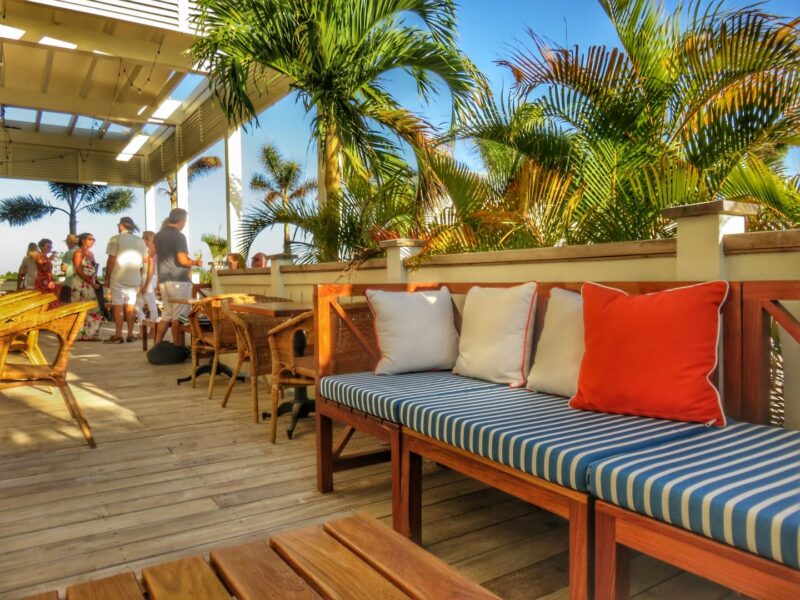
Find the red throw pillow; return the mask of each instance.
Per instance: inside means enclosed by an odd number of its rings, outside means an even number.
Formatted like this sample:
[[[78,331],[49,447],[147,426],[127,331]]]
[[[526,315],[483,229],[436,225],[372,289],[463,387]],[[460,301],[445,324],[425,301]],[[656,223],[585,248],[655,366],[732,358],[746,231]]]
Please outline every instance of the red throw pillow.
[[[630,296],[622,291],[587,282],[582,289],[584,312],[585,350],[580,369],[577,394],[571,399],[570,406],[577,409],[725,425],[725,418],[718,392],[710,380],[717,363],[720,311],[728,292],[728,283],[716,281],[644,295]]]

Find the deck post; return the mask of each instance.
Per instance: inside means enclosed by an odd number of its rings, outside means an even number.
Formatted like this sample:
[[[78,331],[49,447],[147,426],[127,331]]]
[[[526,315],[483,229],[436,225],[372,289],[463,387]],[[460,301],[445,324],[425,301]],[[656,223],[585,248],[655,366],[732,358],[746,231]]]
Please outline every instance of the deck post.
[[[145,230],[157,232],[159,228],[156,219],[156,187],[154,186],[144,187]]]
[[[679,206],[666,209],[661,213],[665,218],[675,220],[677,224],[677,248],[676,281],[703,281],[728,278],[723,242],[725,235],[745,232],[746,216],[758,215],[759,207],[755,204],[722,200]]]
[[[176,177],[177,207],[189,211],[189,200],[188,163],[184,162],[178,168],[176,172]],[[186,224],[183,230],[183,234],[186,236],[187,240],[191,240],[189,231],[191,220],[191,216],[190,214]]]
[[[407,270],[405,264],[405,260],[419,254],[426,243],[421,240],[406,238],[399,238],[380,242],[380,247],[386,250],[387,258],[387,277],[386,281],[390,283],[403,283],[407,282]]]
[[[230,252],[235,252],[239,250],[241,228],[243,193],[243,166],[242,133],[241,127],[236,127],[228,130],[227,134],[224,139],[226,183],[226,231]]]

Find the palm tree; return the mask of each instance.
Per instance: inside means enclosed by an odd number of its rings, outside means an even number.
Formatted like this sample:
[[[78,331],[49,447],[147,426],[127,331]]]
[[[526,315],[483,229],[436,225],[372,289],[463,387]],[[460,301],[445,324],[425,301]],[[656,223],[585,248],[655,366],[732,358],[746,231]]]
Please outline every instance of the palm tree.
[[[78,213],[84,211],[94,214],[118,213],[130,208],[133,203],[133,193],[130,189],[115,188],[99,185],[85,185],[68,183],[50,182],[48,186],[55,202],[31,195],[22,195],[0,200],[0,221],[6,221],[12,226],[22,226],[58,212],[62,212],[69,216],[69,233],[77,234]]]
[[[244,215],[242,223],[241,245],[244,253],[248,252],[259,232],[278,223],[293,225],[304,234],[290,243],[290,248],[301,263],[327,262],[343,261],[357,263],[384,253],[379,244],[381,240],[422,234],[416,228],[417,183],[416,174],[406,167],[379,185],[359,180],[348,181],[342,192],[322,204],[305,198],[289,204],[272,202],[252,209]]]
[[[488,145],[501,146],[519,155],[518,169],[528,161],[550,168],[555,164],[577,200],[569,233],[572,241],[587,242],[653,238],[673,235],[672,225],[659,216],[666,206],[718,199],[746,200],[761,203],[772,222],[800,223],[800,195],[776,159],[788,147],[797,146],[800,127],[800,22],[765,13],[761,6],[729,11],[721,2],[682,4],[671,15],[655,0],[600,0],[621,42],[621,47],[592,46],[586,51],[558,46],[531,33],[533,48],[520,47],[511,58],[501,61],[513,74],[525,114],[522,123],[499,123],[481,113],[466,134]],[[509,184],[515,180],[519,171],[510,171]]]
[[[324,185],[319,192],[320,202],[341,193],[343,177],[358,176],[367,180],[397,173],[399,149],[387,131],[419,150],[429,143],[431,128],[422,119],[400,105],[386,88],[386,74],[399,70],[411,76],[424,100],[429,100],[442,82],[452,94],[454,116],[470,98],[478,73],[456,47],[455,8],[453,0],[394,0],[375,2],[351,0],[200,0],[201,12],[198,24],[200,34],[193,48],[194,59],[207,66],[211,88],[231,122],[246,123],[257,115],[249,95],[255,87],[268,86],[275,76],[287,76],[313,119],[312,133],[320,149]]]
[[[220,158],[215,156],[203,156],[190,163],[188,167],[188,180],[190,183],[199,177],[207,175],[221,167],[222,163]],[[167,177],[165,181],[165,187],[160,188],[160,192],[170,198],[171,209],[178,208],[177,187],[177,178],[174,174]]]
[[[283,158],[277,147],[271,144],[266,144],[261,147],[260,162],[266,173],[254,173],[249,184],[252,190],[264,192],[264,203],[268,205],[279,201],[284,209],[288,209],[291,202],[305,199],[308,194],[316,189],[316,183],[310,180],[302,181],[302,168],[298,162],[287,160]],[[289,223],[284,223],[284,234],[283,251],[288,256],[291,252]],[[260,231],[246,233],[254,239]]]
[[[207,245],[210,251],[212,257],[212,261],[215,262],[222,260],[226,256],[229,251],[229,244],[227,238],[221,236],[217,234],[206,233],[201,236],[201,241]]]

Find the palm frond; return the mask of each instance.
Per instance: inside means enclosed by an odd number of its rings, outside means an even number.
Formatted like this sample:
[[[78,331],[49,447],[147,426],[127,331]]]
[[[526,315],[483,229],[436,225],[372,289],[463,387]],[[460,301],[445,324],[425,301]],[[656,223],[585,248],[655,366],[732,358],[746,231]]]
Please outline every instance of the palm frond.
[[[4,221],[13,226],[21,226],[41,219],[46,216],[53,214],[57,210],[63,210],[53,205],[41,198],[30,195],[20,195],[0,201],[0,221]]]

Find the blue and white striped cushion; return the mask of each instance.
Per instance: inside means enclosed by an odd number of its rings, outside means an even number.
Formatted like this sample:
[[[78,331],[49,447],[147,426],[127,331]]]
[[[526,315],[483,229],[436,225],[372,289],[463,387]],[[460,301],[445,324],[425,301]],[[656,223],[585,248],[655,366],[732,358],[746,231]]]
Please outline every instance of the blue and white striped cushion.
[[[459,395],[469,390],[498,388],[497,384],[456,375],[448,371],[423,372],[394,375],[376,375],[371,372],[365,372],[323,377],[320,382],[320,389],[323,397],[363,412],[399,424],[399,408],[403,403],[412,402],[421,398],[437,399],[446,396]]]
[[[743,423],[734,423],[724,428],[712,428],[697,436],[595,463],[590,468],[590,491],[594,495],[609,502],[794,567],[800,567],[800,432]]]
[[[494,385],[489,389],[481,388],[439,397],[424,394],[400,405],[400,424],[430,437],[547,480],[582,491],[587,491],[587,469],[592,462],[624,452],[628,452],[699,433],[704,427],[699,424],[575,410],[569,407],[567,398],[538,394],[526,389]]]

